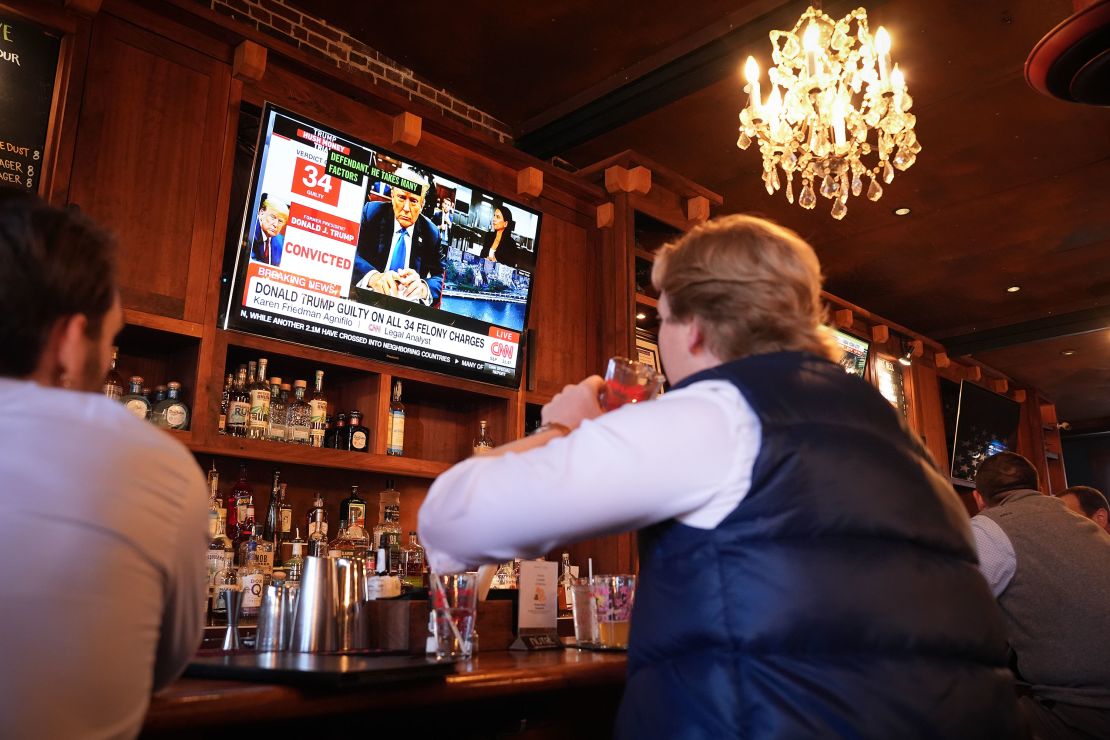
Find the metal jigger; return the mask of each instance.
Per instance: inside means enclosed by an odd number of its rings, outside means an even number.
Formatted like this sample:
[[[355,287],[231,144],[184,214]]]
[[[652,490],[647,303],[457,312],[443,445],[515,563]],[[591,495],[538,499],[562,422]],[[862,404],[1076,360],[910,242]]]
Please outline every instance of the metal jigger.
[[[227,618],[228,622],[223,644],[223,651],[239,650],[241,646],[238,627],[239,614],[241,599],[241,592],[237,589],[222,589],[221,592],[227,612]]]
[[[290,650],[296,652],[334,652],[337,646],[337,630],[336,609],[338,601],[337,575],[336,560],[328,557],[306,556],[304,561],[299,598],[298,596]]]

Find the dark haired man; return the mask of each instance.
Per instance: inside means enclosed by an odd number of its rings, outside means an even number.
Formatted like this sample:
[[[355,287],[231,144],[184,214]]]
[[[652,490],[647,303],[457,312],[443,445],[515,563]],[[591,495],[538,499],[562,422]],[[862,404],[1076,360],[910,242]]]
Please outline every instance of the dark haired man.
[[[184,446],[99,393],[114,337],[123,324],[109,237],[75,212],[56,209],[29,195],[0,188],[0,436],[0,519],[5,525],[0,550],[0,657],[0,735],[7,737],[129,737],[138,734],[152,691],[163,687],[179,675],[200,642],[205,595],[206,493],[200,470]]]
[[[977,471],[975,496],[984,508],[972,521],[981,567],[1005,617],[1017,677],[1029,691],[1018,703],[1038,738],[1110,738],[1110,644],[1104,632],[1110,617],[1110,536],[1090,521],[1069,512],[1059,499],[1039,494],[1036,468],[1024,457],[1007,451],[985,459]]]
[[[1057,496],[1069,510],[1086,517],[1090,519],[1106,531],[1110,533],[1110,505],[1102,492],[1090,486],[1076,485],[1063,490]]]

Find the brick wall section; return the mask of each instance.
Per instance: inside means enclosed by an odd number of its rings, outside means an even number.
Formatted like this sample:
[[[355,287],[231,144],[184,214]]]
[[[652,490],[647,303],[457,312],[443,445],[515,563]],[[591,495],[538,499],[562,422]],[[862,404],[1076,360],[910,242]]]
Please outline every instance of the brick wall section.
[[[313,16],[306,14],[283,0],[197,0],[203,5],[318,56],[331,60],[339,67],[363,74],[374,82],[408,98],[439,109],[444,115],[504,143],[512,143],[512,135],[508,125],[461,100],[346,33]]]

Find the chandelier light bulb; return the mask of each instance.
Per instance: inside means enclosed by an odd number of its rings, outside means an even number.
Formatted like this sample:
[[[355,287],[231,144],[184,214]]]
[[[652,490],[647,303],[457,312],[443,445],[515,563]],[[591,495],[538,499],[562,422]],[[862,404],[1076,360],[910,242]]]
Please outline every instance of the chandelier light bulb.
[[[812,6],[805,11],[792,29],[770,31],[773,65],[767,70],[771,88],[765,102],[760,98],[759,65],[749,56],[743,68],[751,98],[740,114],[738,146],[744,150],[754,141],[762,159],[762,180],[769,194],[783,189],[789,202],[794,202],[794,179],[800,180],[797,202],[802,208],[813,209],[818,196],[831,200],[831,214],[837,219],[845,217],[849,195],[877,201],[884,195],[880,182],[890,185],[896,173],[912,166],[922,148],[915,133],[916,118],[903,71],[890,58],[891,37],[881,26],[874,34],[869,30],[866,9],[858,8],[837,21]]]

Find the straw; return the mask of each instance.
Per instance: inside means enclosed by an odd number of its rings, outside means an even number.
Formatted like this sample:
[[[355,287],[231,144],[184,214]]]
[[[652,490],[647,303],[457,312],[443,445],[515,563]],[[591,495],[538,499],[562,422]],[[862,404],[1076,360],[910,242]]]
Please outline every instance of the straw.
[[[593,567],[592,558],[588,558],[588,577],[592,579],[593,575]]]
[[[449,605],[446,592],[441,580],[437,574],[433,573],[432,578],[434,588],[438,589],[443,599],[444,603]],[[461,647],[464,642],[458,628],[451,617],[449,612],[447,621],[455,638]],[[433,602],[433,612],[435,611],[434,600]],[[448,606],[448,610],[451,608]]]

